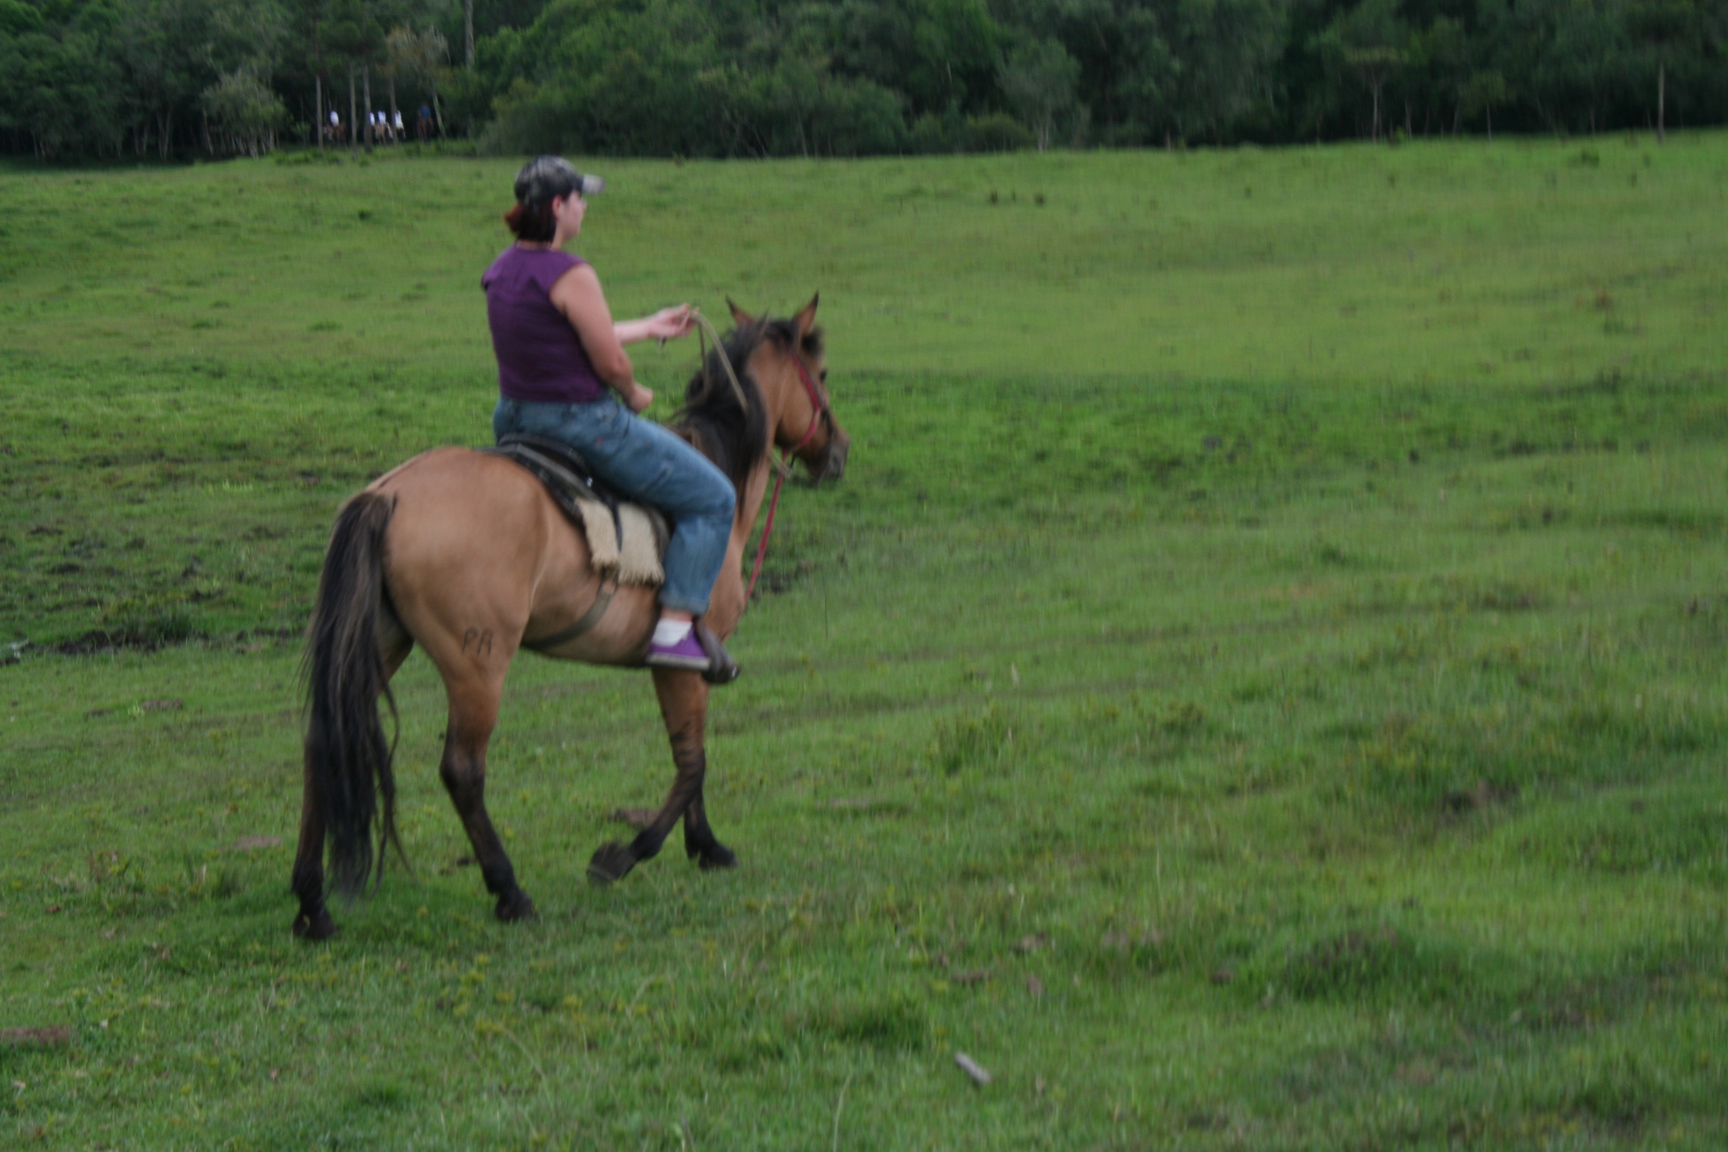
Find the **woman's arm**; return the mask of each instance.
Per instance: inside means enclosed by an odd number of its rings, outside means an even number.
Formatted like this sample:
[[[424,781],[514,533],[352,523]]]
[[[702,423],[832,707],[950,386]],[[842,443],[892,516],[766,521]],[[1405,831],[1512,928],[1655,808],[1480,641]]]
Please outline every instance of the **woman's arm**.
[[[550,299],[572,325],[597,375],[616,391],[633,412],[641,412],[653,402],[653,393],[635,382],[631,363],[613,321],[598,278],[591,266],[584,263],[574,266],[556,281],[550,293]]]

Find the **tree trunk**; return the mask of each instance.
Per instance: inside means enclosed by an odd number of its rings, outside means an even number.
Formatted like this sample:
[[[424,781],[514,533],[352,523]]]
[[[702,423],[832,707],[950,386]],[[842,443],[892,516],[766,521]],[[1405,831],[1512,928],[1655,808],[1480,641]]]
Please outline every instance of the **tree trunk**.
[[[473,26],[473,0],[464,0],[464,19],[465,59],[466,67],[471,70],[474,66],[475,60],[475,40]]]
[[[202,110],[202,133],[204,146],[208,155],[213,155],[214,151],[210,135],[209,126],[209,119],[207,110]]]
[[[1414,139],[1413,126],[1412,111],[1410,103],[1407,99],[1405,102],[1405,130],[1407,139]]]
[[[348,126],[348,134],[351,150],[357,150],[359,141],[358,137],[356,111],[355,70],[351,61],[348,68],[348,73],[350,105],[350,120]]]
[[[1380,114],[1379,110],[1380,98],[1380,84],[1370,84],[1373,98],[1373,108],[1371,132],[1371,140],[1378,141],[1379,137]]]
[[[169,156],[171,145],[172,111],[168,110],[162,113],[160,118],[159,157],[162,161],[166,161]]]
[[[398,117],[398,107],[397,103],[394,70],[388,75],[389,101],[391,116],[390,137],[393,142],[399,143],[395,134],[395,122]]]
[[[321,154],[324,150],[324,135],[326,119],[324,113],[322,94],[322,82],[321,75],[315,73],[315,118],[313,127],[318,149]]]
[[[370,65],[368,61],[363,65],[362,78],[364,101],[368,112],[367,125],[367,148],[372,148],[376,143],[376,136],[373,112],[374,108],[370,93]]]
[[[1491,105],[1485,105],[1486,126],[1487,132],[1487,141],[1491,144],[1493,139]]]
[[[1657,137],[1659,143],[1665,143],[1665,62],[1659,60],[1658,69],[1658,99],[1657,122]]]
[[[324,151],[324,142],[327,123],[327,119],[322,101],[322,74],[324,70],[321,47],[320,26],[318,19],[314,19],[311,25],[315,83],[317,90],[317,118],[314,128],[320,154]]]

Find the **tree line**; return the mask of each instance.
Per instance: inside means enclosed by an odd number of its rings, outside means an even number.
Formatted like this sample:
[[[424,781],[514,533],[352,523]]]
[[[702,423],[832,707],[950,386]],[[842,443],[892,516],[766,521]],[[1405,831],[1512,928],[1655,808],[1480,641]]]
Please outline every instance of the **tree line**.
[[[51,159],[256,154],[282,144],[368,146],[367,112],[428,109],[434,132],[496,152],[556,151],[699,156],[822,155],[1313,140],[1515,131],[1573,134],[1728,122],[1728,0],[591,0],[0,0],[0,150]]]

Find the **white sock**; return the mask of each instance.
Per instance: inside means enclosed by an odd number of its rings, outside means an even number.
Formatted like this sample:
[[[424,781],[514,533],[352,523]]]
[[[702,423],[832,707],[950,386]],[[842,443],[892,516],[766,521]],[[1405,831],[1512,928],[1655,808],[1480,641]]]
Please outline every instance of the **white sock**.
[[[657,623],[652,639],[652,644],[661,647],[669,647],[677,645],[689,635],[692,629],[692,621],[680,621],[663,618]]]

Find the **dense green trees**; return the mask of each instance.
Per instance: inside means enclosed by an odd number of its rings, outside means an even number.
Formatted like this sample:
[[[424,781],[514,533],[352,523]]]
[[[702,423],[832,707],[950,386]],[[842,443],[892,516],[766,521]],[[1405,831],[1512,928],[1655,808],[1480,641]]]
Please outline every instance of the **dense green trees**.
[[[560,150],[668,155],[858,154],[1084,144],[1132,145],[1513,130],[1573,133],[1728,121],[1728,0],[22,0],[0,0],[0,149],[54,157],[257,152],[285,138],[353,145],[371,142],[345,133],[371,109],[434,107],[441,130],[498,151]],[[343,132],[319,132],[334,107]]]
[[[269,82],[288,33],[282,9],[268,0],[0,0],[0,133],[13,150],[28,150],[46,158],[77,155],[112,156],[153,153],[163,157],[188,146],[216,150],[209,117],[215,111],[222,140],[244,150],[259,146],[288,118]]]

